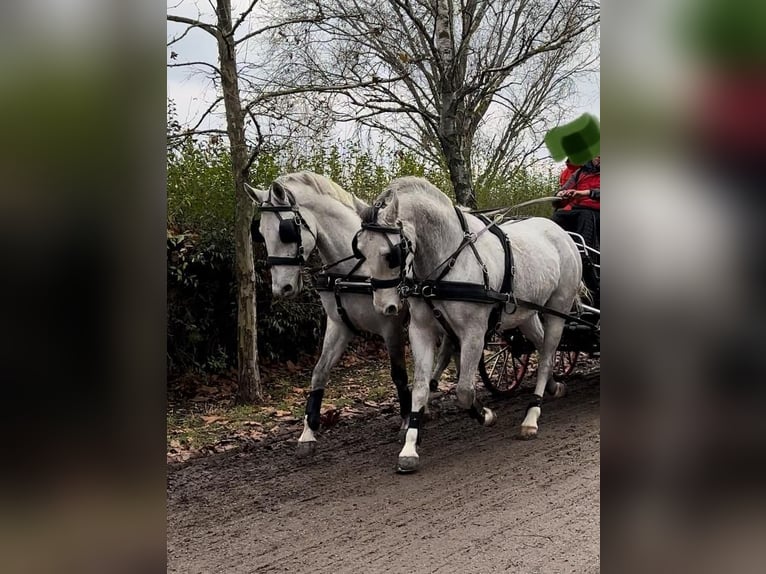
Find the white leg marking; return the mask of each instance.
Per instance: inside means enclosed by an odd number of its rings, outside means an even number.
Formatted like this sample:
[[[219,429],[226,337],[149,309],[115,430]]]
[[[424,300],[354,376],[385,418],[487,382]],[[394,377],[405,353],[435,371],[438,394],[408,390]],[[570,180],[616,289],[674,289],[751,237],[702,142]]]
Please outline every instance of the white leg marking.
[[[492,410],[486,407],[483,407],[484,421],[483,425],[488,427],[494,425],[497,420],[496,416]]]
[[[304,415],[304,428],[302,433],[299,439],[298,438],[298,442],[315,442],[316,438],[313,431],[308,425],[307,419],[307,415]]]
[[[541,413],[541,408],[536,406],[529,408],[521,426],[521,436],[533,436],[537,434],[538,426],[537,422]]]
[[[418,454],[416,448],[417,443],[418,429],[408,429],[405,439],[405,443],[402,449],[399,454],[399,457],[411,457],[418,458]]]

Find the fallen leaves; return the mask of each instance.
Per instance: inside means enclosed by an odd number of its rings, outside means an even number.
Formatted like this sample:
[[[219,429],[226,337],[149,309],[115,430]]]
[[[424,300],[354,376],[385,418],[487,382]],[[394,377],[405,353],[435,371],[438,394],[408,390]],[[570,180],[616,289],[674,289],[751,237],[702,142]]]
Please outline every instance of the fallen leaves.
[[[334,409],[327,409],[324,413],[320,414],[320,423],[322,427],[326,429],[335,426],[339,422],[341,414],[341,410],[333,408]]]
[[[213,416],[203,416],[201,417],[205,425],[208,425],[217,422],[223,422],[223,423],[227,422],[223,417],[219,416],[211,415]]]
[[[245,445],[267,441],[279,441],[289,438],[297,439],[302,429],[307,394],[310,389],[307,376],[313,368],[316,357],[303,356],[300,360],[264,365],[262,371],[267,396],[265,405],[237,405],[234,400],[236,393],[236,372],[232,371],[218,375],[202,376],[190,374],[168,383],[168,399],[169,403],[167,457],[168,462],[185,462],[193,458],[229,451]],[[340,365],[331,372],[331,383],[327,386],[320,416],[320,423],[323,431],[334,427],[343,421],[372,416],[390,415],[398,411],[395,389],[391,383],[389,362],[384,347],[373,341],[363,341],[344,355]]]

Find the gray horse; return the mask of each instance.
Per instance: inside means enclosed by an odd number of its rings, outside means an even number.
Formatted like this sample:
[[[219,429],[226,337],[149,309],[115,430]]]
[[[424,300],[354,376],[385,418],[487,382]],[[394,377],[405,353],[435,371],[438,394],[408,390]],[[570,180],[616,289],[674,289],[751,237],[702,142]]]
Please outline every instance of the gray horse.
[[[375,202],[377,208],[359,211],[363,220],[383,227],[362,229],[357,238],[358,249],[366,260],[359,271],[373,278],[373,305],[383,315],[399,313],[403,305],[398,286],[405,270],[416,282],[429,276],[459,248],[465,236],[453,204],[447,196],[423,178],[405,177],[392,181]],[[487,427],[496,421],[494,413],[476,400],[474,377],[483,351],[492,305],[473,302],[431,299],[435,312],[422,297],[409,297],[410,317],[409,334],[415,365],[410,421],[404,446],[399,455],[398,468],[399,472],[413,472],[419,467],[420,417],[428,399],[428,381],[434,359],[436,339],[449,327],[459,341],[458,404]],[[513,292],[518,299],[566,313],[570,312],[581,288],[582,264],[575,244],[565,231],[547,218],[530,218],[503,224],[500,229],[510,238],[514,265]],[[551,374],[565,320],[559,316],[544,313],[541,321],[538,311],[511,303],[504,304],[499,320],[501,330],[518,327],[535,346],[540,355],[534,402],[529,406],[521,427],[522,438],[536,437],[543,393],[547,390],[557,397],[565,393],[565,385],[552,381]],[[505,271],[505,256],[500,240],[489,232],[479,233],[485,225],[477,218],[463,211],[470,233],[475,234],[472,248],[462,249],[442,279],[483,285],[484,272],[473,248],[483,261],[491,289],[500,291]],[[404,268],[391,266],[391,249],[400,251],[399,257]],[[446,321],[447,328],[435,317],[439,312]]]
[[[302,290],[305,261],[316,247],[323,262],[327,266],[339,261],[326,270],[336,276],[342,276],[352,271],[358,260],[352,256],[352,239],[362,223],[358,213],[370,206],[324,176],[310,172],[298,172],[278,177],[266,191],[246,186],[252,200],[262,208],[259,230],[264,239],[271,264],[272,290],[275,297],[294,297]],[[405,313],[383,316],[375,311],[370,294],[347,292],[339,293],[340,307],[333,289],[319,291],[319,295],[327,316],[327,324],[320,357],[313,371],[303,430],[298,442],[298,455],[314,454],[322,399],[330,371],[337,363],[357,331],[365,331],[381,335],[389,352],[392,379],[397,389],[402,419],[401,434],[403,439],[411,407],[411,396],[405,364],[404,329]],[[441,368],[433,373],[431,380],[437,380],[450,360],[451,348],[446,342],[439,351]]]

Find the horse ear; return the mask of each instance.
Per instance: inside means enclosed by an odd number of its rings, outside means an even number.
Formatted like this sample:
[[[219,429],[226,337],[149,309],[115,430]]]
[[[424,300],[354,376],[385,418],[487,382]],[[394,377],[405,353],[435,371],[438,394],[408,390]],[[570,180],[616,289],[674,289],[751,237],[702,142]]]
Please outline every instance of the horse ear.
[[[248,196],[254,203],[259,204],[263,203],[268,197],[268,191],[264,190],[260,190],[256,189],[249,185],[250,184],[245,183],[244,186],[246,192]]]
[[[275,181],[272,184],[271,189],[273,194],[279,201],[283,201],[286,196],[286,191],[284,187],[279,182]]]
[[[352,195],[353,207],[357,214],[361,217],[370,206],[355,196]]]

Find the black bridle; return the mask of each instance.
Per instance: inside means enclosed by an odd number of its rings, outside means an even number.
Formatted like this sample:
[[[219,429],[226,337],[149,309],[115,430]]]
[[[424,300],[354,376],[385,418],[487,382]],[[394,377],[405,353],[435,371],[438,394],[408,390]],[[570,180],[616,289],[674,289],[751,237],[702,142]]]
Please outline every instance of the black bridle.
[[[306,263],[303,246],[301,229],[305,227],[316,243],[317,239],[316,235],[310,228],[301,215],[298,207],[289,192],[285,194],[290,205],[274,205],[271,201],[271,197],[259,207],[262,212],[270,212],[275,213],[280,221],[279,226],[279,239],[286,244],[296,244],[296,255],[289,257],[266,256],[268,264],[274,266],[302,266]],[[263,242],[265,237],[256,228],[256,223],[260,224],[260,219],[254,219],[252,229],[254,241]],[[286,212],[293,212],[293,217],[285,218],[281,215]]]
[[[365,258],[358,248],[358,237],[362,231],[367,231],[382,234],[389,246],[390,250],[385,256],[389,269],[399,268],[399,276],[389,279],[378,279],[371,276],[370,283],[373,290],[399,287],[403,282],[405,278],[405,264],[407,256],[412,250],[412,245],[409,239],[405,236],[401,227],[385,226],[374,222],[363,222],[360,229],[355,235],[352,241],[352,253],[362,262]],[[398,235],[400,239],[398,243],[394,244],[389,237],[391,235]],[[377,209],[374,216],[377,217]]]

